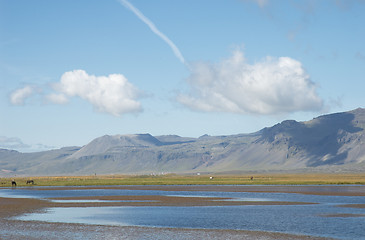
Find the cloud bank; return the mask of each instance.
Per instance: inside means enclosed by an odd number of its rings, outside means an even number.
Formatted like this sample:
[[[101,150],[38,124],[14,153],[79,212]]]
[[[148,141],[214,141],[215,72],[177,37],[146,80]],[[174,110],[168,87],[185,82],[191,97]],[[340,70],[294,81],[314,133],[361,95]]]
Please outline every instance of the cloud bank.
[[[12,137],[0,136],[0,149],[3,148],[3,149],[14,150],[22,152],[35,152],[44,151],[52,149],[55,149],[55,147],[41,144],[30,145],[23,143],[23,142],[20,138],[14,137]]]
[[[11,149],[20,149],[29,148],[30,146],[31,145],[24,144],[19,138],[13,137],[0,136],[0,148]]]
[[[260,62],[250,64],[245,60],[242,50],[236,50],[231,57],[217,64],[202,62],[191,65],[191,72],[190,77],[186,80],[191,90],[187,93],[180,93],[177,97],[178,102],[195,111],[214,112],[248,113],[257,114],[271,114],[288,113],[298,111],[317,111],[322,109],[323,105],[323,100],[316,94],[316,85],[312,82],[299,61],[286,57],[275,58],[271,57],[267,57]]]
[[[52,102],[58,104],[62,104],[68,102],[70,97],[79,97],[91,103],[97,111],[108,113],[116,116],[120,116],[125,113],[140,112],[142,109],[141,104],[137,100],[141,93],[138,89],[133,86],[122,74],[111,74],[107,76],[96,76],[87,74],[84,70],[72,70],[74,71],[65,72],[61,77],[60,82],[53,84],[53,88],[57,92],[47,95],[47,99]]]

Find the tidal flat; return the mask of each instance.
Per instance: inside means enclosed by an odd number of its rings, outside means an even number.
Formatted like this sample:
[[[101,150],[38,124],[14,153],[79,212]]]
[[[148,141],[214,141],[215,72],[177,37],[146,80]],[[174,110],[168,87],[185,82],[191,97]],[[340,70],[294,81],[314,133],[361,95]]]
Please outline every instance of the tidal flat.
[[[36,186],[0,189],[0,205],[1,223],[0,232],[3,239],[96,239],[102,238],[115,239],[307,239],[363,239],[365,224],[364,217],[365,209],[361,208],[365,202],[365,186],[358,185],[342,186],[253,186],[238,185],[222,186],[212,185],[140,186],[112,186],[40,187]]]

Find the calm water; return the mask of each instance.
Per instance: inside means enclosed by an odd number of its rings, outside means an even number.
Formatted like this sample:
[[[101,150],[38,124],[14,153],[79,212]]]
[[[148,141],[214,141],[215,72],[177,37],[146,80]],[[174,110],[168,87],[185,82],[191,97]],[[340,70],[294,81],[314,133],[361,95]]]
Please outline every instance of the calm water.
[[[35,188],[0,189],[0,197],[28,197],[45,199],[59,197],[134,195],[156,195],[227,197],[234,198],[238,201],[283,201],[310,202],[319,203],[314,205],[250,206],[222,206],[214,207],[210,206],[200,207],[103,207],[81,208],[49,208],[46,213],[37,213],[21,216],[16,219],[31,221],[36,220],[54,222],[78,223],[127,226],[167,227],[180,228],[230,229],[269,231],[328,237],[343,239],[365,239],[365,217],[326,217],[326,215],[341,214],[365,214],[365,209],[345,208],[336,206],[343,204],[365,203],[365,197],[335,196],[323,196],[286,193],[261,193],[229,192],[183,191],[177,192],[165,191],[143,190],[97,189],[84,189],[75,187],[71,190],[44,190],[40,191]]]

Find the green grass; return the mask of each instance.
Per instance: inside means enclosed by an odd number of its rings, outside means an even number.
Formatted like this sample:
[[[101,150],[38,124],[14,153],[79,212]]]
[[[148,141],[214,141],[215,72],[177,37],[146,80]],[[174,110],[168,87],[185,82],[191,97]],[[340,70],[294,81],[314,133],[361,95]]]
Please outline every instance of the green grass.
[[[115,175],[95,176],[69,176],[47,177],[41,177],[13,178],[17,182],[17,186],[28,186],[25,181],[33,179],[36,186],[79,186],[102,185],[312,185],[310,184],[319,185],[348,184],[365,184],[365,174],[265,174],[243,175],[216,175],[203,175],[199,176],[185,175],[175,175],[153,176],[146,175],[134,176]],[[11,178],[0,178],[0,187],[11,187]],[[215,177],[210,181],[210,176]],[[253,175],[253,180],[249,179]]]

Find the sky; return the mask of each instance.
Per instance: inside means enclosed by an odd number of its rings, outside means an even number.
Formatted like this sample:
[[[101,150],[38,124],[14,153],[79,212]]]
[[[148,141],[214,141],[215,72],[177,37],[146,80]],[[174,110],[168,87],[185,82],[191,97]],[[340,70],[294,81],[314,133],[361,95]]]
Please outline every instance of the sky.
[[[281,0],[227,0],[223,1],[201,0],[78,0],[48,1],[0,0],[0,148],[13,149],[23,152],[40,151],[68,146],[83,146],[95,138],[105,135],[149,133],[155,136],[172,134],[187,137],[198,137],[205,134],[214,136],[255,132],[288,119],[306,121],[323,114],[353,110],[365,106],[365,0]]]

